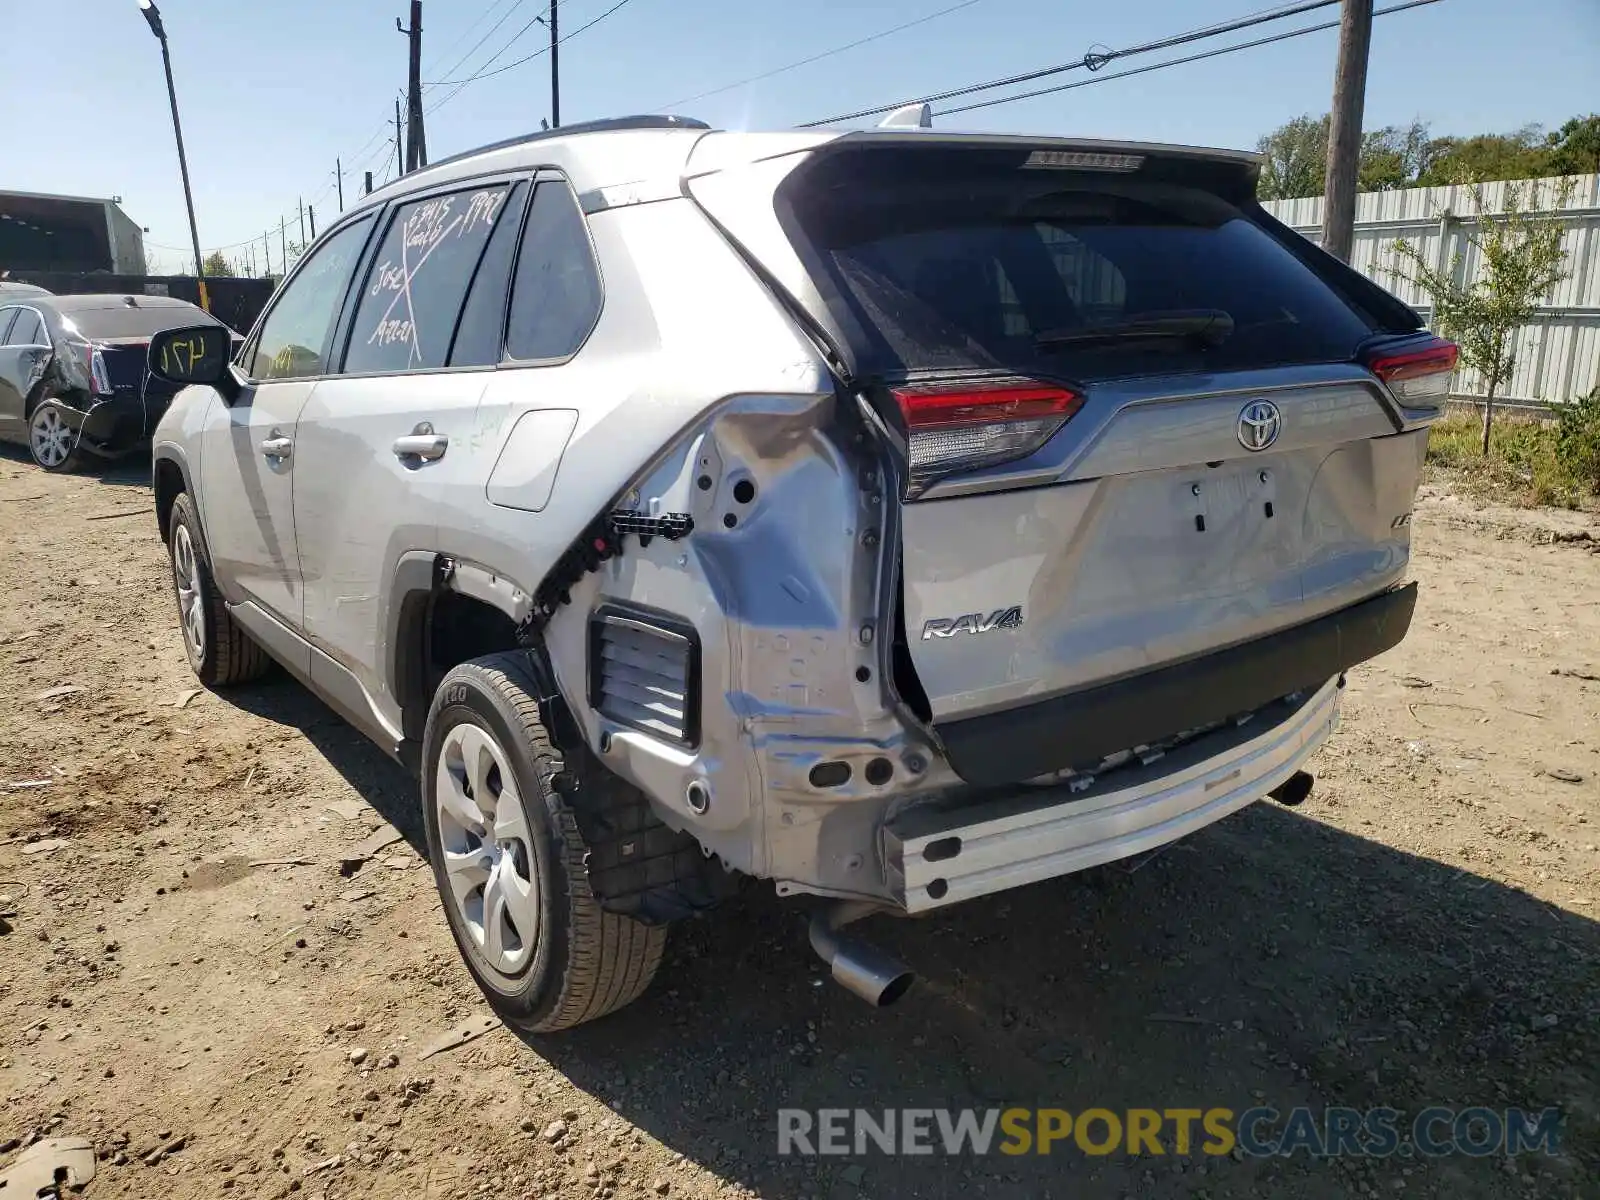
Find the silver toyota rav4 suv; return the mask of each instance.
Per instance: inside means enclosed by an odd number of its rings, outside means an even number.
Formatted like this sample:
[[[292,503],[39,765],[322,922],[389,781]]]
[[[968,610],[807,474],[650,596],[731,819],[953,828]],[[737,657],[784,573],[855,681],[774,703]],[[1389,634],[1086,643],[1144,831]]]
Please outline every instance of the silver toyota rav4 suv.
[[[501,1016],[525,1030],[561,1030],[619,1008],[649,986],[671,921],[712,906],[744,876],[815,902],[810,938],[842,984],[881,1005],[910,983],[905,967],[840,927],[875,910],[912,915],[1151,850],[1269,795],[1296,804],[1312,785],[1302,766],[1334,727],[1346,669],[1399,643],[1413,616],[1408,529],[1429,423],[1438,417],[1457,352],[1398,300],[1273,220],[1254,202],[1258,162],[1246,154],[1174,146],[906,131],[740,133],[648,116],[576,126],[489,146],[411,174],[366,198],[311,246],[233,360],[214,328],[172,331],[151,344],[151,371],[185,387],[154,436],[154,493],[190,662],[208,686],[252,680],[275,659],[419,776],[428,851],[451,929],[471,972]]]

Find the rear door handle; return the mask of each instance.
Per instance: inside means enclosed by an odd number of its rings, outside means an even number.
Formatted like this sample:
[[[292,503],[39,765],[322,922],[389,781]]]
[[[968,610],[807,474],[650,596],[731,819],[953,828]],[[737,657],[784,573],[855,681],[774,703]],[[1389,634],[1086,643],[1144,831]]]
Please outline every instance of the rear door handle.
[[[291,455],[293,443],[291,438],[284,436],[274,436],[263,441],[260,445],[261,452],[265,458],[282,461]]]
[[[417,459],[423,461],[433,461],[443,457],[448,447],[448,437],[441,434],[412,434],[397,438],[393,445],[393,452],[402,459]]]

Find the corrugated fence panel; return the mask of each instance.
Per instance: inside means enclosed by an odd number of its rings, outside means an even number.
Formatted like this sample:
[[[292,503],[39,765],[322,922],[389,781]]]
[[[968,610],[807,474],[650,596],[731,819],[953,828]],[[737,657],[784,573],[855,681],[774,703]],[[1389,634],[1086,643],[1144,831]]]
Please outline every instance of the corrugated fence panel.
[[[1571,190],[1560,207],[1569,274],[1539,308],[1533,322],[1517,333],[1518,353],[1512,377],[1501,397],[1510,403],[1559,404],[1600,385],[1600,174],[1570,177]],[[1417,248],[1427,262],[1442,269],[1454,261],[1458,279],[1474,280],[1482,269],[1479,255],[1465,234],[1475,223],[1476,209],[1468,187],[1459,185],[1365,193],[1358,196],[1351,265],[1430,317],[1431,307],[1425,294],[1398,274],[1395,243],[1402,238]],[[1539,211],[1554,214],[1559,179],[1499,181],[1482,185],[1488,211],[1503,211],[1509,189],[1514,188]],[[1315,242],[1321,239],[1322,197],[1263,202],[1269,212]],[[1475,372],[1463,370],[1455,379],[1455,392],[1464,398],[1484,395],[1485,388]]]

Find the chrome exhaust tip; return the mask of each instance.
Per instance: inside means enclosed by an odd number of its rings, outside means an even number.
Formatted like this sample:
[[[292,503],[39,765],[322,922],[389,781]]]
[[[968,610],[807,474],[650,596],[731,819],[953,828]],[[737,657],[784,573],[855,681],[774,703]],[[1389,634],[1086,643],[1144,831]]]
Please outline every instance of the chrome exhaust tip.
[[[839,933],[842,926],[877,911],[877,906],[861,902],[840,902],[816,913],[811,919],[808,932],[810,944],[819,957],[830,966],[833,979],[846,989],[875,1007],[887,1007],[901,998],[912,985],[915,976],[903,963],[868,943]]]
[[[1308,798],[1313,788],[1315,778],[1307,771],[1297,771],[1294,775],[1269,793],[1271,798],[1288,807],[1296,807]]]

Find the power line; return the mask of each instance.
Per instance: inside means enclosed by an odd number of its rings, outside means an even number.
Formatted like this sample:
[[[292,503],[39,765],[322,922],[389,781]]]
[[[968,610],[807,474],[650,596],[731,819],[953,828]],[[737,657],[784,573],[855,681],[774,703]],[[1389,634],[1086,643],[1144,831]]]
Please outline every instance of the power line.
[[[424,86],[430,88],[453,86],[463,86],[485,76],[481,73],[498,59],[523,36],[537,24],[543,23],[549,11],[548,5],[520,28],[503,44],[499,50],[477,68],[477,73],[458,79],[443,79],[426,82]],[[460,67],[465,60],[488,38],[487,34],[474,49],[451,67],[451,72]]]
[[[445,76],[452,75],[463,66],[527,0],[518,0],[471,48],[448,68],[439,73]],[[510,37],[504,45],[493,56],[480,66],[480,70],[491,64],[537,24],[542,23],[549,10],[548,5]],[[424,89],[452,85],[458,81],[445,79],[424,83]]]
[[[490,71],[484,71],[459,81],[455,81],[458,85],[455,90],[434,106],[439,108],[468,84],[509,71],[549,52],[552,47],[546,46],[520,59]],[[613,5],[585,24],[558,39],[553,45],[562,45],[596,25],[627,5],[632,0],[618,0]]]
[[[448,57],[482,22],[503,0],[493,0],[479,15],[445,50],[441,51],[436,61],[441,61]],[[511,8],[506,14],[518,7],[527,0],[513,0]],[[482,42],[481,40],[462,57],[462,61],[473,53]],[[458,60],[456,65],[450,68],[453,72],[460,64]],[[499,27],[499,23],[488,32],[492,35],[494,29]],[[490,35],[485,35],[485,39]]]
[[[927,23],[981,2],[981,0],[964,0],[958,3],[896,26],[820,52],[802,59],[713,89],[656,106],[656,111],[669,111],[677,107],[720,94],[797,69]]]
[[[1303,0],[1297,3],[1259,11],[1237,19],[1193,30],[1119,50],[1092,48],[1079,59],[1016,75],[803,123],[799,128],[812,128],[881,114],[914,104],[931,103],[1026,82],[1079,69],[1096,72],[1113,60],[1180,45],[1296,15],[1336,4],[1340,0]]]
[[[942,110],[934,114],[941,117],[1000,105],[1119,79],[1233,53],[1335,28],[1340,24],[1335,20],[1242,43],[1127,70],[1112,74],[982,101]],[[1440,0],[1409,0],[1409,2],[1373,10],[1373,17],[1396,13],[1440,2]]]

